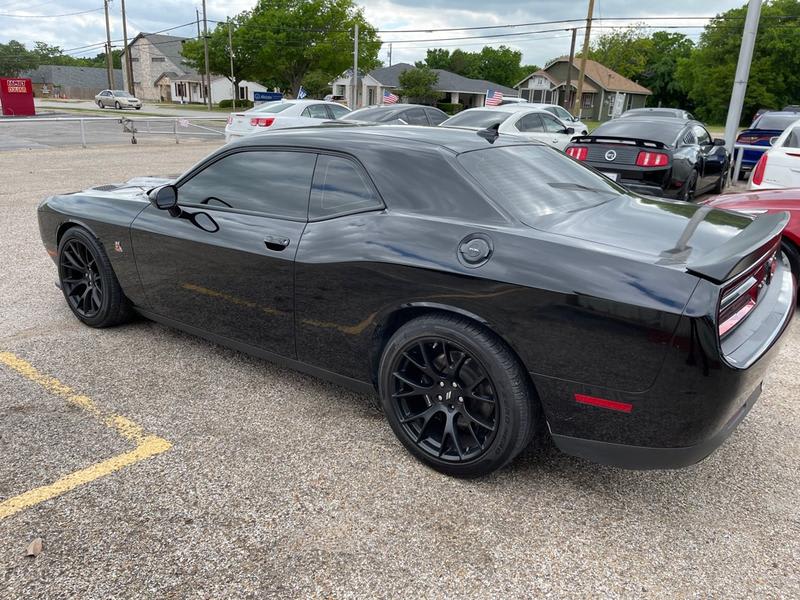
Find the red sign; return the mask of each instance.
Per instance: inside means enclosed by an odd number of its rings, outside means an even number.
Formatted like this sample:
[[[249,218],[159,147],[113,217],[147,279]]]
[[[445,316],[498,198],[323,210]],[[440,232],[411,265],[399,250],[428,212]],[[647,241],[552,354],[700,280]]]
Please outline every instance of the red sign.
[[[0,105],[2,105],[2,114],[5,116],[25,116],[34,115],[35,113],[31,80],[26,78],[0,78]]]

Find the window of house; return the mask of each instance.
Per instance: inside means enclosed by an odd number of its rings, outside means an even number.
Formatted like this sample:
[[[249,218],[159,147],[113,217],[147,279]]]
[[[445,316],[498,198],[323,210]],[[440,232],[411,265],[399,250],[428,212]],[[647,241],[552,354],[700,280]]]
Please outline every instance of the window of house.
[[[240,100],[244,100],[249,98],[249,91],[248,86],[239,86],[238,89],[238,99]]]
[[[594,94],[590,93],[584,93],[582,96],[582,108],[592,108],[593,106]]]
[[[309,211],[309,219],[317,219],[330,217],[335,215],[370,210],[378,210],[383,208],[383,203],[376,195],[371,184],[367,179],[361,168],[352,161],[344,158],[326,155],[319,155],[315,171]]]
[[[186,87],[185,83],[176,83],[175,86],[176,92],[176,96],[186,96]]]
[[[139,57],[131,57],[131,59],[130,59],[132,63],[137,62],[139,62]]]
[[[210,165],[179,186],[179,200],[182,205],[201,205],[209,207],[261,213],[292,220],[306,220],[308,212],[308,202],[316,155],[311,153],[282,151],[243,151],[228,155]]]
[[[156,63],[161,63],[165,62],[165,57],[162,57],[155,56],[151,57],[151,62]]]

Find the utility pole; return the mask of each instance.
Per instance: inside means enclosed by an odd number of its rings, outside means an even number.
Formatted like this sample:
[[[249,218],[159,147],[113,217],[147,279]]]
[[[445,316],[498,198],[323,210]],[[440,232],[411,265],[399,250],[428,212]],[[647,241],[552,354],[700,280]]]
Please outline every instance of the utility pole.
[[[733,86],[726,122],[725,131],[726,148],[732,153],[740,120],[747,86],[754,47],[760,18],[761,0],[749,0],[748,8]]]
[[[568,100],[568,95],[571,88],[571,77],[574,60],[574,56],[576,40],[577,28],[572,28],[571,46],[570,49],[569,62],[566,80],[565,95],[563,105],[565,109],[570,110],[570,104]]]
[[[111,53],[111,36],[110,32],[109,9],[108,5],[110,0],[104,0],[104,7],[107,38],[106,47],[106,61],[108,85],[109,89],[115,89],[115,84],[113,74],[113,65]]]
[[[129,53],[127,30],[126,15],[125,0],[121,0],[121,8],[122,20],[123,34],[125,63],[124,67],[128,82],[128,91],[133,95],[135,95],[132,64]]]
[[[211,89],[211,81],[209,67],[208,31],[207,27],[207,23],[206,0],[203,0],[202,4],[203,16],[203,34],[204,46],[205,68],[205,78],[207,87],[206,92],[206,98],[209,111],[213,109]]]
[[[586,60],[589,49],[590,38],[594,4],[594,0],[589,0],[586,28],[582,52],[576,97],[574,101],[572,115],[580,117],[582,105],[582,98]]]
[[[237,92],[238,92],[234,75],[234,57],[232,41],[232,29],[230,17],[228,17],[228,31],[229,45],[230,67],[230,71],[232,90],[232,108],[235,113],[236,107]]]
[[[197,35],[197,36],[198,41],[201,37],[200,20],[199,14],[199,10],[196,6],[196,15]]]
[[[392,65],[392,44],[390,41],[389,45],[388,60],[390,68]]]
[[[358,106],[358,54],[359,32],[359,25],[355,23],[354,30],[354,55],[353,78],[354,79],[353,86],[353,97],[351,101],[351,110],[355,110]]]

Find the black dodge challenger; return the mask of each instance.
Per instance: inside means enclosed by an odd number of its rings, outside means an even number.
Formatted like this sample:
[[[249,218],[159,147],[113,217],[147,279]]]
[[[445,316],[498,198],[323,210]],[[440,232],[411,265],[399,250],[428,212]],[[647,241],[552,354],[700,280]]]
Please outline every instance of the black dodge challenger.
[[[56,264],[63,296],[78,319],[94,328],[114,325],[139,315],[364,391],[378,392],[385,415],[403,445],[420,460],[445,473],[466,477],[484,475],[508,463],[535,438],[549,435],[563,452],[633,469],[678,467],[698,462],[719,446],[751,409],[795,308],[795,284],[778,248],[786,214],[749,217],[697,205],[637,196],[551,148],[487,131],[369,126],[285,130],[249,137],[220,148],[175,180],[144,178],[45,199],[38,209],[41,236]]]

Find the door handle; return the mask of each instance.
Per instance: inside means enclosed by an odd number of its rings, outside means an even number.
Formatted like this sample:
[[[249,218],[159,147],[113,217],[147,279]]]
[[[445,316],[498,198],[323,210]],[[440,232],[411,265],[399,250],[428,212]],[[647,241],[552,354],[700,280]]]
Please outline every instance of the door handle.
[[[267,248],[274,251],[281,251],[285,249],[290,244],[290,240],[288,238],[280,236],[266,235],[264,241]]]

